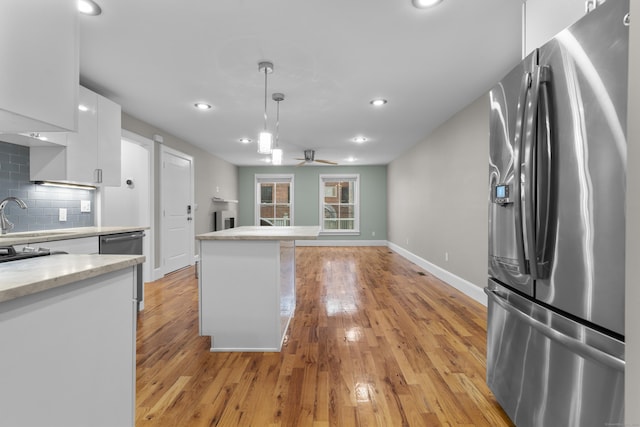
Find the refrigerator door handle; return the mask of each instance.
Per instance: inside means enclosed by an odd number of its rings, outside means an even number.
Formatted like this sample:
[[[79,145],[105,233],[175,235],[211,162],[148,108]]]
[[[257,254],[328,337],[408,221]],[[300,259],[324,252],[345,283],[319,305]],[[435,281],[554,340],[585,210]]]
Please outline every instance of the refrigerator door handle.
[[[621,359],[589,345],[577,339],[562,333],[524,313],[504,299],[498,291],[485,288],[484,291],[492,302],[498,305],[503,309],[508,312],[550,339],[564,346],[581,357],[590,359],[596,361],[614,369],[624,372],[625,366],[625,361]]]
[[[537,169],[535,152],[536,154],[538,107],[538,103],[540,88],[540,67],[536,65],[533,74],[530,93],[527,104],[525,123],[523,132],[524,136],[522,166],[524,171],[523,176],[522,215],[524,219],[524,232],[525,256],[528,260],[530,276],[534,279],[538,279],[537,263],[536,224],[536,207],[535,192],[537,179],[536,174]]]
[[[551,270],[550,262],[552,249],[550,219],[554,210],[551,190],[553,178],[552,163],[552,136],[550,94],[551,71],[549,66],[541,66],[540,71],[539,111],[537,147],[537,176],[536,183],[538,227],[536,239],[537,246],[535,267],[537,278],[548,278]]]
[[[525,243],[523,226],[521,189],[522,183],[521,169],[523,153],[523,141],[526,115],[527,105],[527,99],[531,85],[531,74],[527,72],[523,76],[518,100],[516,116],[517,118],[514,139],[514,180],[514,204],[515,226],[516,250],[517,254],[518,270],[520,274],[528,274],[529,270],[525,255]]]

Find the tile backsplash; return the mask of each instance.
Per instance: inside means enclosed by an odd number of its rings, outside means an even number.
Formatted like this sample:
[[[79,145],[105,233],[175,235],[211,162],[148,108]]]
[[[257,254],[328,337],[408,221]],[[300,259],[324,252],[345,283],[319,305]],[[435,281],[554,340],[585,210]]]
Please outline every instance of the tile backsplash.
[[[18,197],[24,201],[29,208],[23,209],[13,202],[9,202],[5,210],[6,217],[16,226],[10,232],[47,230],[52,229],[94,226],[95,191],[80,189],[72,189],[53,187],[47,187],[35,184],[29,180],[29,147],[12,144],[0,141],[0,200],[10,196]],[[91,212],[81,212],[81,201],[90,201]],[[67,210],[67,221],[59,221],[61,207]]]

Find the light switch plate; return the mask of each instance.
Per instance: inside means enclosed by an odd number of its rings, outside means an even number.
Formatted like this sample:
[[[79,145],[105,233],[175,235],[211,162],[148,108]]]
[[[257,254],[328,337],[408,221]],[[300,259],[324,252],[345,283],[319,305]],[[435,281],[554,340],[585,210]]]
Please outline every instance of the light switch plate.
[[[60,208],[59,211],[59,220],[60,222],[64,222],[67,221],[67,209],[65,208]]]
[[[81,212],[91,212],[91,201],[89,200],[81,200],[81,204],[80,209]]]

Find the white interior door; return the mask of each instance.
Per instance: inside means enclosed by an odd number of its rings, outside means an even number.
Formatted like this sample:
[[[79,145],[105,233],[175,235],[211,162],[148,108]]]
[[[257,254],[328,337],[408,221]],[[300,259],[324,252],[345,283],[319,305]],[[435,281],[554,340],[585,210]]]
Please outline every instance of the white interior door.
[[[193,218],[193,157],[169,148],[162,145],[161,154],[161,174],[162,242],[161,246],[164,274],[174,271],[193,264],[194,239]]]

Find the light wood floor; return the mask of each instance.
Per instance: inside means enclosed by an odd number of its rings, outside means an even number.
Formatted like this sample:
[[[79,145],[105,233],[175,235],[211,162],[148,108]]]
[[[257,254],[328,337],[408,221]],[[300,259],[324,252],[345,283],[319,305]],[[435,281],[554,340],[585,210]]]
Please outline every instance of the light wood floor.
[[[197,283],[193,268],[182,270],[146,286],[145,309],[138,317],[136,426],[385,426],[512,426],[485,384],[486,308],[384,247],[297,247],[297,307],[282,353],[209,353],[209,338],[198,336]]]

